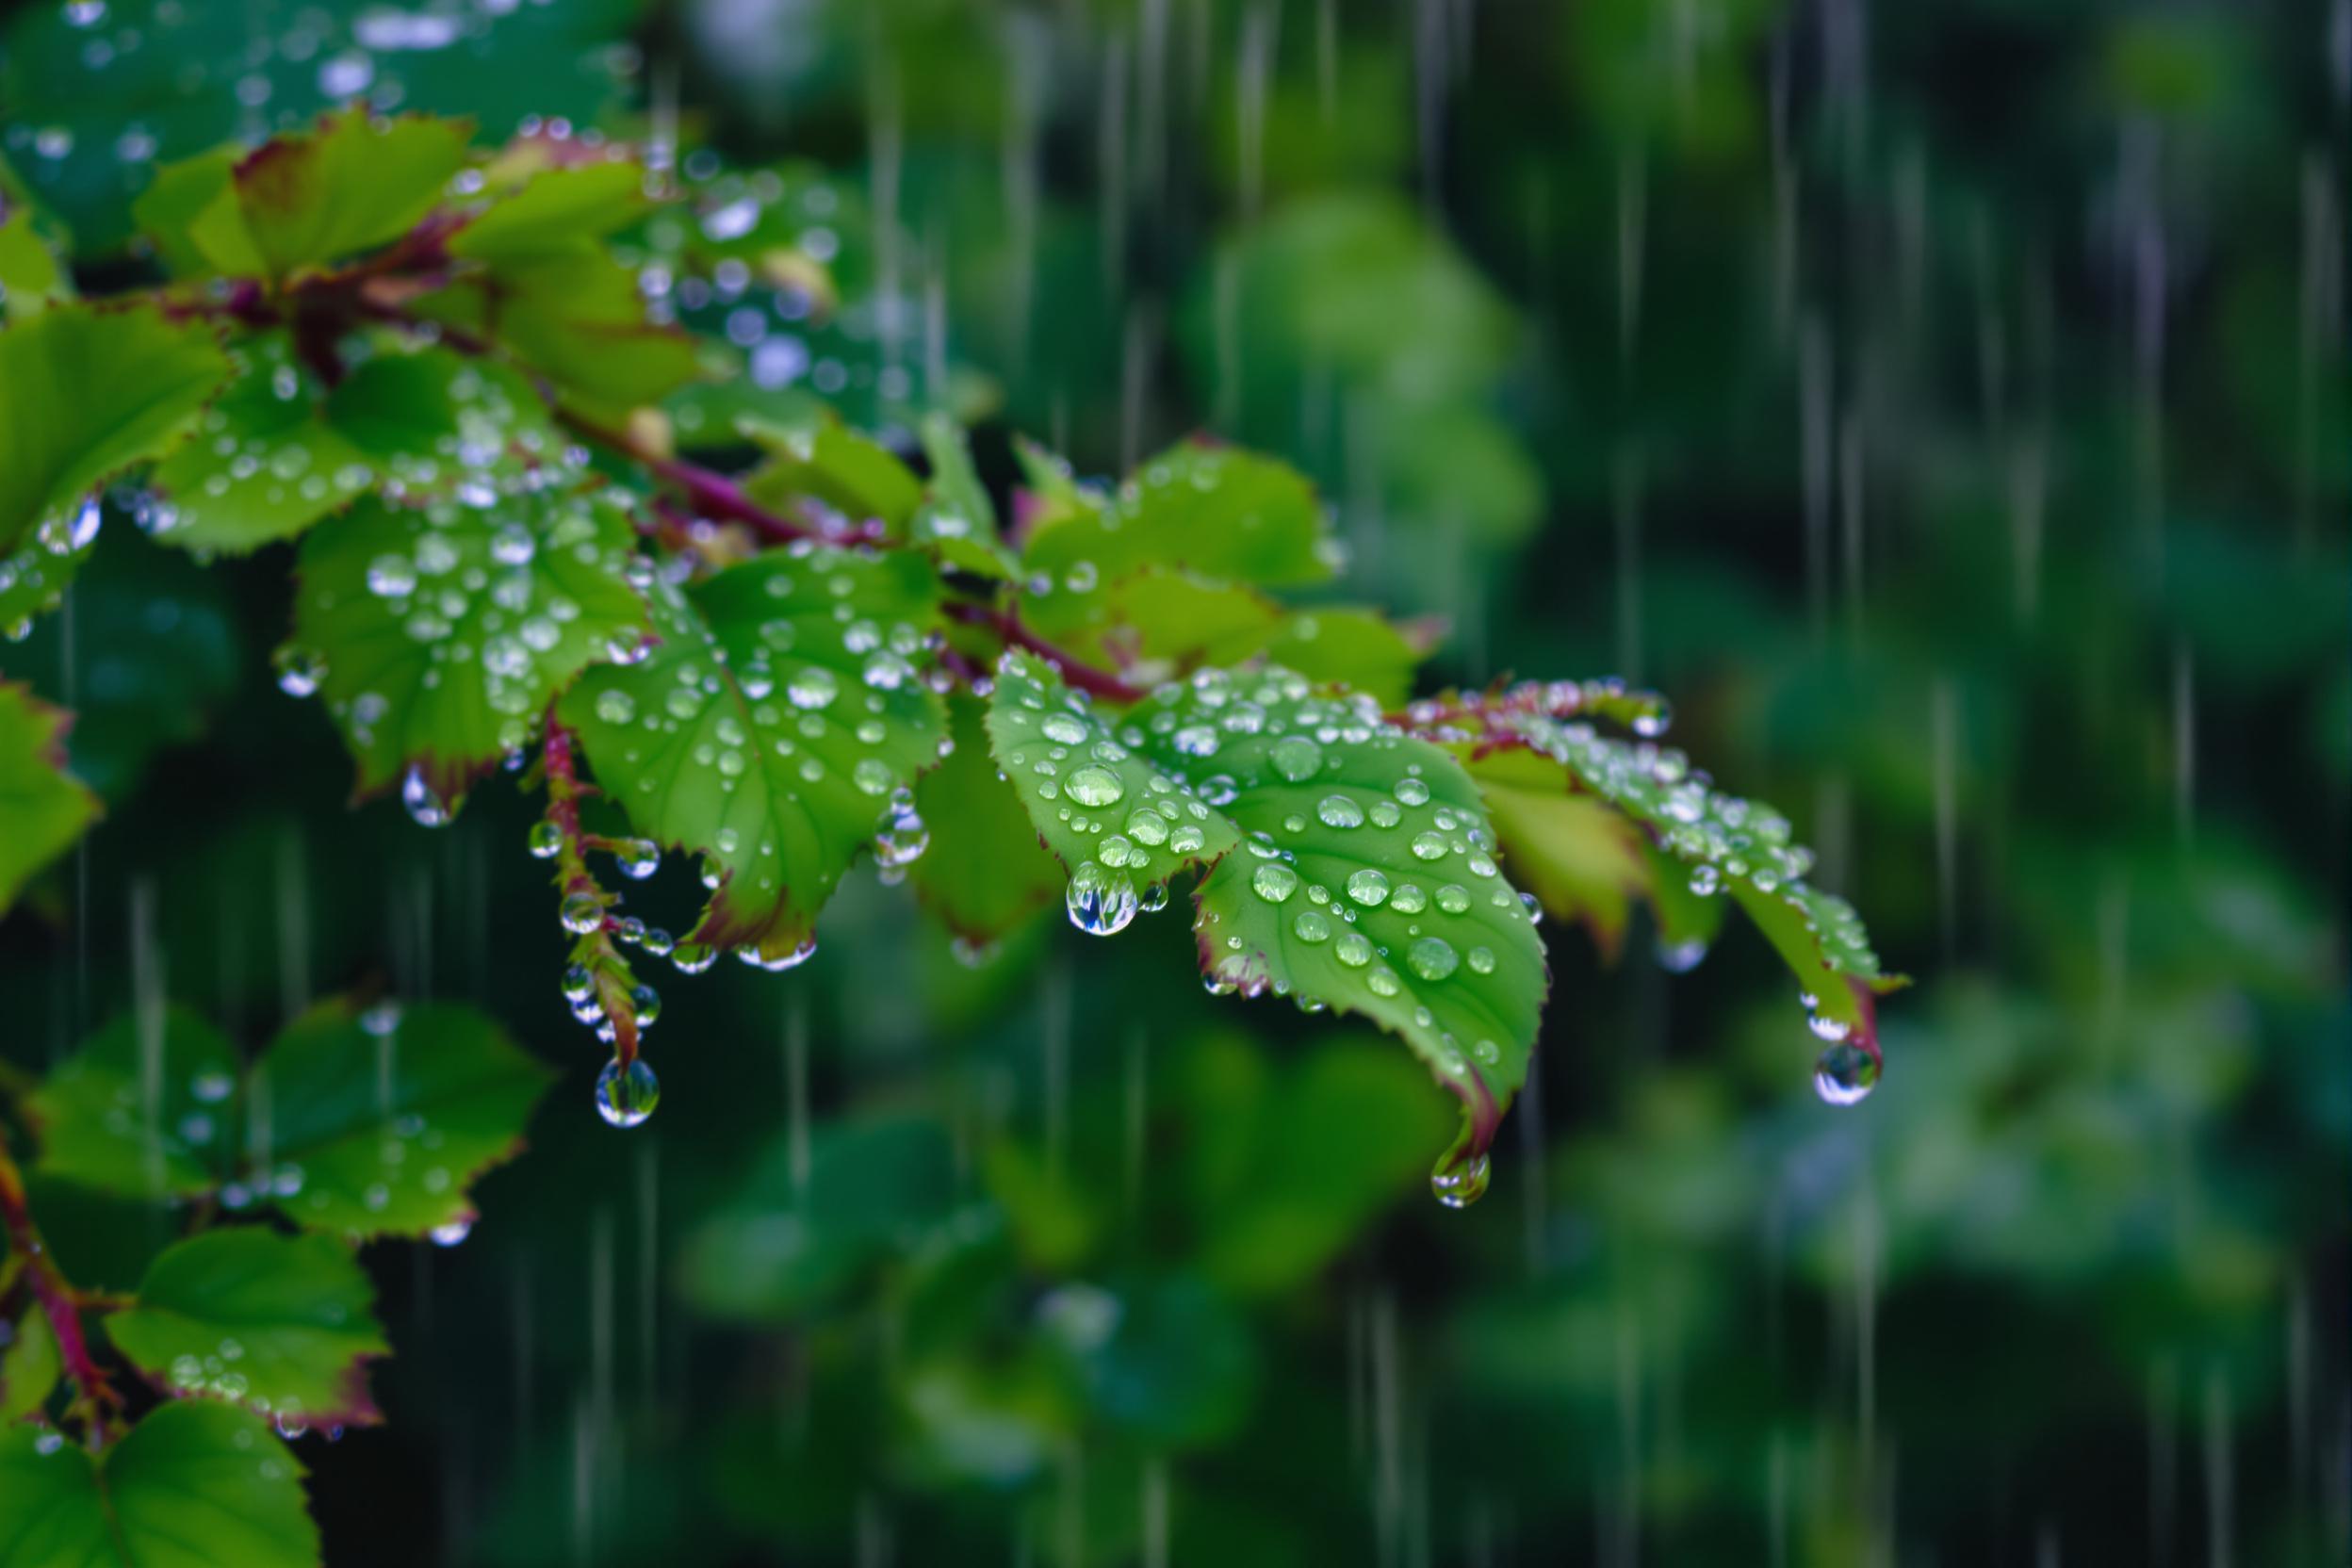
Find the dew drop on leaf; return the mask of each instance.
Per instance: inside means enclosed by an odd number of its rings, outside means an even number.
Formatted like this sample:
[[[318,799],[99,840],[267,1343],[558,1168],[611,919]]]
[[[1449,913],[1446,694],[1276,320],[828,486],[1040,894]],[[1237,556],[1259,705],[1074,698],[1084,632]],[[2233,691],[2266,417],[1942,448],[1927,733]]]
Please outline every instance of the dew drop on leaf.
[[[1070,922],[1080,930],[1098,936],[1110,936],[1125,928],[1138,911],[1138,900],[1131,876],[1122,869],[1108,869],[1092,860],[1084,861],[1074,870],[1065,896]]]
[[[1488,1189],[1491,1168],[1489,1157],[1482,1152],[1464,1159],[1457,1159],[1449,1155],[1433,1169],[1430,1179],[1431,1193],[1441,1204],[1453,1209],[1462,1209],[1477,1201]]]

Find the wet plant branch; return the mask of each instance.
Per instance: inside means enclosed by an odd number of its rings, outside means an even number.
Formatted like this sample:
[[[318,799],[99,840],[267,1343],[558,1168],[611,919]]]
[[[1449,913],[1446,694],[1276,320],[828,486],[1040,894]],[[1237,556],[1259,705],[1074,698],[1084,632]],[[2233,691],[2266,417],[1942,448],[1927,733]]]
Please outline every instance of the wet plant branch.
[[[1087,663],[1030,630],[1020,619],[1016,608],[952,601],[944,607],[948,615],[970,624],[986,626],[996,632],[1008,646],[1016,646],[1039,656],[1057,669],[1068,684],[1101,699],[1130,705],[1149,694],[1110,672]]]
[[[576,935],[570,961],[587,970],[596,1003],[612,1027],[614,1051],[624,1069],[635,1060],[639,1044],[633,974],[615,939],[619,923],[610,911],[617,898],[598,882],[586,863],[590,850],[617,848],[615,841],[586,833],[580,822],[580,803],[595,788],[580,778],[575,752],[576,735],[549,711],[545,724],[544,768],[548,803],[544,819],[555,827],[558,837],[556,878],[565,927]],[[590,908],[596,923],[582,932],[578,925]]]
[[[102,1448],[107,1440],[109,1414],[120,1410],[121,1401],[92,1357],[80,1322],[79,1311],[102,1298],[74,1290],[56,1263],[31,1214],[21,1172],[10,1154],[5,1132],[0,1130],[0,1226],[4,1226],[11,1248],[57,1341],[65,1370],[76,1388],[74,1407],[87,1421],[90,1447]]]

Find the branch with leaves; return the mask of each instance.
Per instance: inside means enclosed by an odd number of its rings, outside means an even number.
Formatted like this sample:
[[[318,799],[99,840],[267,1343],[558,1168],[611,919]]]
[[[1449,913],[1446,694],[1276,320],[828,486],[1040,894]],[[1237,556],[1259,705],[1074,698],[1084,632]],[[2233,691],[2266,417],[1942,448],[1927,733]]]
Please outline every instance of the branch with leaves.
[[[1017,484],[984,483],[962,430],[942,415],[870,435],[825,413],[736,419],[751,466],[726,472],[678,455],[671,413],[704,385],[703,362],[640,280],[692,270],[652,214],[699,199],[615,151],[535,136],[482,156],[457,122],[346,113],[259,147],[166,166],[136,208],[161,279],[121,299],[75,301],[35,212],[7,215],[53,276],[1,275],[0,403],[47,411],[0,460],[0,625],[51,607],[93,545],[101,488],[127,482],[155,539],[204,558],[291,546],[296,590],[280,683],[318,702],[351,751],[360,797],[396,792],[419,825],[446,825],[485,780],[511,770],[546,798],[528,848],[552,862],[558,919],[574,939],[562,990],[612,1053],[596,1092],[606,1121],[637,1125],[660,1097],[642,1035],[660,1006],[627,948],[696,973],[727,952],[771,971],[806,962],[832,893],[869,857],[976,950],[1007,934],[1057,891],[1074,926],[1108,938],[1187,890],[1200,970],[1210,990],[1364,1018],[1402,1040],[1462,1110],[1430,1184],[1453,1207],[1485,1190],[1491,1141],[1528,1070],[1550,986],[1543,914],[1577,921],[1613,949],[1634,902],[1647,902],[1679,968],[1706,950],[1726,901],[1740,904],[1791,969],[1819,1035],[1823,1096],[1859,1100],[1880,1070],[1872,998],[1891,987],[1849,906],[1815,889],[1785,816],[1719,790],[1664,738],[1665,703],[1610,681],[1529,683],[1410,698],[1428,633],[1327,596],[1343,559],[1323,503],[1290,466],[1207,441],[1185,441],[1108,485],[1021,441]],[[373,1418],[358,1366],[381,1352],[346,1237],[463,1233],[466,1180],[507,1148],[544,1076],[477,1019],[343,1007],[300,1021],[251,1069],[193,1020],[128,1021],[59,1070],[32,1101],[43,1170],[62,1180],[217,1200],[225,1217],[274,1207],[300,1234],[233,1223],[181,1242],[106,1321],[112,1346],[155,1387],[303,1424]],[[28,800],[28,831],[0,835],[0,893],[71,844],[90,813],[61,768],[56,718],[0,686],[0,783]],[[116,1403],[78,1331],[89,1310],[47,1261],[13,1167],[0,1167],[11,1244],[76,1394],[29,1403],[101,1447]],[[312,1350],[232,1366],[172,1324],[231,1334],[245,1277],[342,1325]],[[596,874],[599,857],[636,879],[669,853],[698,862],[708,899],[682,937],[648,928]],[[405,1044],[380,1085],[433,1076],[432,1116],[356,1082],[394,1031]],[[139,1028],[174,1030],[172,1083],[134,1082]],[[108,1123],[99,1095],[147,1096],[136,1126]],[[255,1103],[308,1106],[318,1126],[248,1117]],[[426,1129],[433,1158],[389,1161]],[[98,1494],[120,1455],[90,1465]]]

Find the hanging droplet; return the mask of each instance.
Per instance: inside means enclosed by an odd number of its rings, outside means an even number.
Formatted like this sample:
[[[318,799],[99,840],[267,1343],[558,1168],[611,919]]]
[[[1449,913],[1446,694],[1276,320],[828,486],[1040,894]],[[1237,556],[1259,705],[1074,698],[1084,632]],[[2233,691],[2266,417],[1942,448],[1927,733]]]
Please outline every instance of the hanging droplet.
[[[462,1213],[459,1217],[433,1227],[430,1233],[431,1240],[438,1247],[454,1248],[467,1239],[475,1222],[475,1216]]]
[[[278,650],[273,656],[279,688],[289,696],[306,698],[315,694],[329,671],[326,660],[314,649],[288,645]]]
[[[421,826],[437,827],[446,825],[451,819],[451,813],[447,805],[434,791],[420,768],[412,766],[403,776],[401,791],[402,803],[413,820]]]
[[[660,1090],[656,1073],[643,1058],[634,1059],[625,1068],[616,1057],[600,1071],[596,1086],[596,1102],[600,1116],[612,1127],[630,1128],[644,1123],[659,1103]]]
[[[1456,1210],[1466,1208],[1485,1194],[1490,1183],[1490,1159],[1484,1152],[1459,1159],[1449,1152],[1433,1169],[1430,1179],[1431,1193],[1441,1204]]]
[[[1082,931],[1100,936],[1110,936],[1125,928],[1138,911],[1139,902],[1131,877],[1124,869],[1107,869],[1089,859],[1081,863],[1073,873],[1065,896],[1070,922]]]
[[[715,947],[696,942],[681,942],[677,945],[671,955],[673,963],[682,973],[698,974],[710,969],[719,956]]]
[[[1826,1103],[1840,1107],[1854,1105],[1873,1092],[1883,1069],[1879,1056],[1850,1037],[1826,1046],[1816,1061],[1815,1086],[1818,1095]]]
[[[578,889],[566,893],[560,904],[560,919],[565,929],[577,935],[592,934],[601,928],[605,919],[603,903],[596,893],[583,889]]]
[[[1169,901],[1169,885],[1164,881],[1148,885],[1139,890],[1137,896],[1138,907],[1142,913],[1155,913],[1165,908]]]
[[[527,842],[531,855],[537,858],[551,858],[560,853],[564,842],[562,829],[554,822],[543,820],[533,824],[529,831]]]
[[[651,986],[638,985],[630,993],[631,1007],[639,1029],[648,1028],[658,1021],[662,1011],[662,1002],[658,992]]]
[[[568,1001],[578,1003],[587,999],[594,993],[595,984],[593,973],[586,964],[575,962],[566,969],[562,985],[563,993]]]
[[[643,880],[652,875],[660,865],[661,854],[659,845],[649,839],[622,840],[614,845],[612,851],[616,864],[623,874],[632,880]]]
[[[1658,941],[1655,948],[1657,961],[1662,969],[1672,973],[1685,973],[1695,968],[1706,957],[1709,945],[1703,939],[1693,938],[1678,942]]]

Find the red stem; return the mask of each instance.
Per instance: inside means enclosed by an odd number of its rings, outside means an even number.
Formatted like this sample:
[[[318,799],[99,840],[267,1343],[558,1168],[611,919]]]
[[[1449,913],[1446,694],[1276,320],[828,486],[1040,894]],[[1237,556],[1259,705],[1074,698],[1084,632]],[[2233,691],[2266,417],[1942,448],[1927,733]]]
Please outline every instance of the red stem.
[[[120,1401],[91,1355],[79,1318],[80,1297],[56,1266],[31,1216],[21,1173],[8,1153],[5,1133],[0,1131],[0,1220],[59,1347],[66,1372],[73,1379],[88,1410],[92,1447],[105,1446],[107,1410]]]
[[[952,602],[945,607],[949,614],[967,623],[989,626],[1008,644],[1038,655],[1058,669],[1069,684],[1108,701],[1130,704],[1142,700],[1148,694],[1112,674],[1081,661],[1028,629],[1012,609]]]
[[[820,537],[816,532],[761,506],[730,479],[692,463],[655,452],[626,433],[610,429],[560,407],[556,412],[559,421],[585,439],[637,463],[681,492],[702,514],[744,524],[770,541],[783,543]]]

